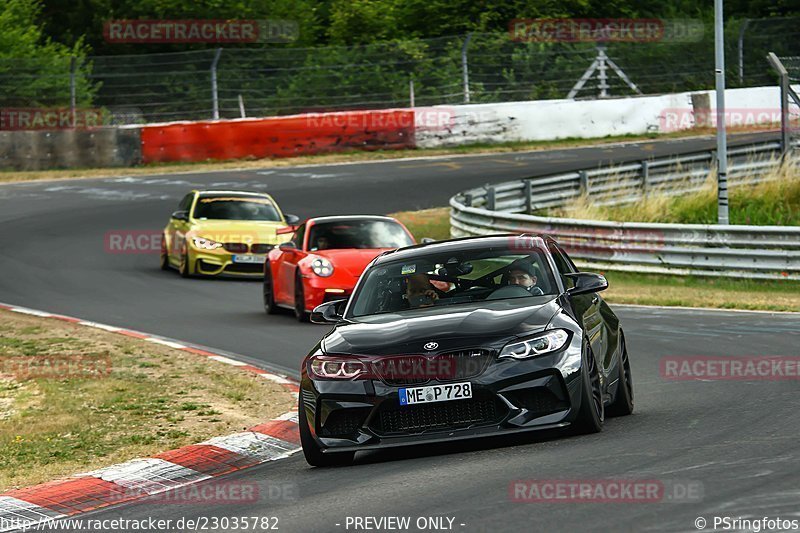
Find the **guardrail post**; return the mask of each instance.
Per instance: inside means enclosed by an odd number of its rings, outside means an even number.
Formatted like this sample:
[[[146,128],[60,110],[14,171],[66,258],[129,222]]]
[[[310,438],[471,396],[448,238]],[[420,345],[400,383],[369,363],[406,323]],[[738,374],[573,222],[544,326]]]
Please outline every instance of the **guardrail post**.
[[[532,184],[530,180],[523,180],[523,194],[525,210],[524,212],[527,214],[532,214]]]
[[[649,193],[650,188],[649,165],[649,161],[642,161],[641,164],[642,188],[642,195],[646,197]]]
[[[589,188],[588,173],[584,170],[579,170],[580,188],[580,194],[588,196],[589,194]]]
[[[496,202],[496,190],[492,185],[487,188],[487,194],[486,209],[491,210],[491,211],[495,210]]]

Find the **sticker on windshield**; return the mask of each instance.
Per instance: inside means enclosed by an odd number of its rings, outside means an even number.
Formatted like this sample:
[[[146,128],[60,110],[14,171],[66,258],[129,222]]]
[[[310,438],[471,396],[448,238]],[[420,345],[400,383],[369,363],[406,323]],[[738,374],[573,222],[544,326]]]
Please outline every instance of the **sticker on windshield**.
[[[415,263],[410,265],[403,265],[401,268],[401,275],[405,275],[414,274],[416,271],[416,267]]]

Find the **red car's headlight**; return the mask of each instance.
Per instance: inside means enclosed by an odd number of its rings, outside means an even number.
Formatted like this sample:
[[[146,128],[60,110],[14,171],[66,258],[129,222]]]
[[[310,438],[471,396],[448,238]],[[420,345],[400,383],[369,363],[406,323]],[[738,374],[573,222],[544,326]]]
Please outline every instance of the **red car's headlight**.
[[[308,362],[308,371],[313,378],[322,379],[337,379],[342,380],[365,379],[367,372],[367,365],[361,361],[356,359],[344,356],[335,356],[313,355]]]
[[[312,271],[318,276],[323,277],[328,277],[333,274],[334,268],[332,264],[327,259],[323,258],[317,258],[312,261],[311,266]]]

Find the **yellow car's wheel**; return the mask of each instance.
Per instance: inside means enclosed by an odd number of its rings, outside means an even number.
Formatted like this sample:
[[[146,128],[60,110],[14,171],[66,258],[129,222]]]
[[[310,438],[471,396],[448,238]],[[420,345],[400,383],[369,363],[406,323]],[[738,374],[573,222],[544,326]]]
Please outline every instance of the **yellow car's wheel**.
[[[190,267],[190,257],[187,251],[182,254],[181,259],[179,266],[179,272],[182,277],[187,278],[191,276]]]
[[[165,236],[162,235],[160,250],[160,266],[161,270],[169,270],[169,258],[166,243]]]

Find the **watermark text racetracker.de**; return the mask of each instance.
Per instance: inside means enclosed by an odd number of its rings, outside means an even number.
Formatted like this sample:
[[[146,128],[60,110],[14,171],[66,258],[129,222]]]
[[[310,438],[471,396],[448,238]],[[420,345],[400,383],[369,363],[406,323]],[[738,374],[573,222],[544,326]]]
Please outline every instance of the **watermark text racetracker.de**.
[[[153,533],[183,531],[269,531],[280,530],[281,523],[279,518],[274,516],[249,515],[251,516],[202,516],[167,519],[148,517],[139,519],[113,518],[106,519],[80,518],[49,519],[39,522],[33,522],[27,517],[0,517],[0,531],[45,531],[49,532],[62,531],[91,531],[96,533],[107,532],[133,531]]]
[[[691,19],[654,19],[551,18],[540,18],[536,19],[514,19],[509,24],[509,32],[512,42],[595,42],[600,43],[613,42],[651,43],[662,42],[697,42],[703,39],[705,27],[701,20]]]
[[[0,358],[0,377],[5,376],[11,377],[18,381],[24,381],[32,379],[96,379],[108,377],[112,370],[112,363],[109,354],[41,354],[37,355],[8,356]]]
[[[607,479],[543,479],[515,480],[510,483],[508,489],[509,499],[516,503],[687,503],[702,501],[704,490],[702,482],[695,480],[629,479],[605,478]]]
[[[161,43],[282,43],[294,41],[299,35],[298,22],[289,20],[195,20],[109,20],[104,25],[103,33],[106,41],[110,43],[144,44]]]
[[[800,356],[746,356],[740,357],[718,356],[667,356],[661,358],[659,364],[659,374],[663,379],[677,381],[779,381],[800,380]]]
[[[742,128],[758,131],[770,131],[782,126],[782,111],[780,107],[768,108],[726,108],[721,114],[717,110],[707,109],[697,109],[687,106],[688,107],[665,108],[659,114],[659,131],[665,133],[677,132],[693,128],[711,128],[716,127],[718,118],[722,118],[727,128],[733,129]],[[791,131],[800,131],[800,118],[795,111],[787,115],[786,130]]]

